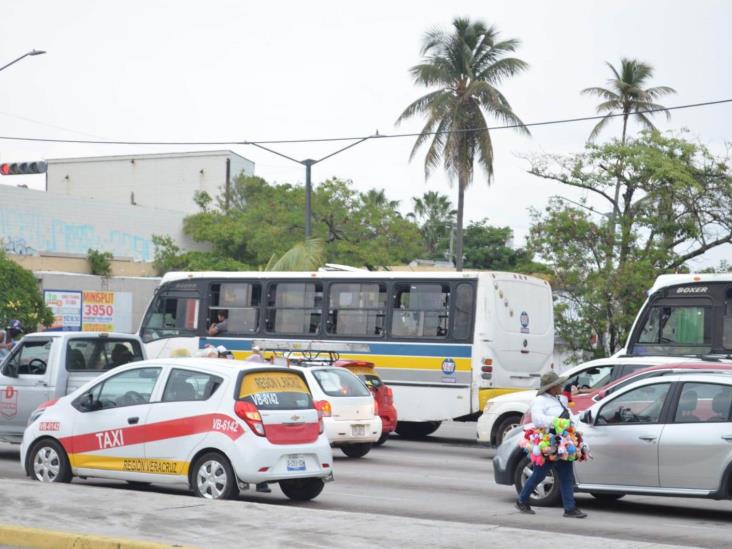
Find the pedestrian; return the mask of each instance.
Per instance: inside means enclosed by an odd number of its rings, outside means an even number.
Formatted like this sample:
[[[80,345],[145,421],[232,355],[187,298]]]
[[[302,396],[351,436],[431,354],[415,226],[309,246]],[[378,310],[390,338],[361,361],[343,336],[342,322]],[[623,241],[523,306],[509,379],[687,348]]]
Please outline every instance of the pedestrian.
[[[245,360],[249,362],[253,362],[262,363],[268,361],[263,357],[262,352],[260,347],[255,345],[256,346],[252,346],[252,354],[248,356]]]
[[[228,310],[221,309],[216,311],[216,322],[212,323],[209,328],[208,331],[209,336],[214,336],[223,334],[228,331]]]
[[[541,465],[534,463],[532,474],[526,482],[514,506],[521,512],[527,514],[536,514],[528,503],[531,495],[537,486],[545,479],[551,468],[554,469],[555,481],[558,480],[564,509],[564,517],[571,518],[586,518],[586,514],[577,508],[574,496],[574,487],[575,483],[573,467],[573,461],[566,459],[557,459],[553,461],[546,459]],[[569,420],[573,426],[578,418],[569,411],[567,398],[562,393],[566,379],[560,378],[555,372],[551,371],[541,376],[540,386],[530,408],[532,422],[535,428],[550,432],[558,418]]]

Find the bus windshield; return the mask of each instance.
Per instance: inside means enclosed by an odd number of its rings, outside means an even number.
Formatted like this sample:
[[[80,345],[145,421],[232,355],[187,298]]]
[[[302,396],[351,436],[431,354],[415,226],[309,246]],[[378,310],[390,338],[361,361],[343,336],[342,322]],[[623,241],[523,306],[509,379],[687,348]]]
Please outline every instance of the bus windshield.
[[[710,306],[659,305],[651,307],[639,334],[638,343],[635,350],[637,354],[647,354],[680,355],[709,353],[712,349],[711,310]]]

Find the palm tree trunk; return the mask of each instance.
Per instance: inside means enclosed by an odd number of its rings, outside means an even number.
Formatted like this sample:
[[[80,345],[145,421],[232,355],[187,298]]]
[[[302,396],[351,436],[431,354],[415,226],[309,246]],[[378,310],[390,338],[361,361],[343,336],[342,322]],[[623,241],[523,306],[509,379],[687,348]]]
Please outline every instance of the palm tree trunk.
[[[459,181],[459,189],[457,215],[456,241],[455,248],[455,263],[457,271],[463,271],[463,226],[464,204],[464,196],[465,188],[467,185],[467,179],[463,173],[461,172],[458,177]]]

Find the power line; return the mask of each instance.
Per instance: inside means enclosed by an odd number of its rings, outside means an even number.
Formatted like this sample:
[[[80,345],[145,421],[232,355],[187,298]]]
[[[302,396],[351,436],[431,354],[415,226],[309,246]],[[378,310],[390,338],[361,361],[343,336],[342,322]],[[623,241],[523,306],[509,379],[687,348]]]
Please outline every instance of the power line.
[[[364,136],[292,139],[256,140],[182,141],[136,141],[114,140],[90,140],[11,136],[0,136],[0,140],[55,143],[103,145],[169,146],[225,146],[238,145],[242,146],[251,145],[314,143],[346,141],[363,141],[371,139],[384,139],[414,137],[426,135],[479,132],[553,125],[557,125],[619,117],[625,114],[621,112],[604,115],[597,115],[559,119],[521,124],[510,124],[506,125],[431,132],[420,132],[385,134],[378,133]],[[717,105],[728,103],[732,103],[732,98],[674,106],[664,108],[636,111],[631,114],[648,114]]]

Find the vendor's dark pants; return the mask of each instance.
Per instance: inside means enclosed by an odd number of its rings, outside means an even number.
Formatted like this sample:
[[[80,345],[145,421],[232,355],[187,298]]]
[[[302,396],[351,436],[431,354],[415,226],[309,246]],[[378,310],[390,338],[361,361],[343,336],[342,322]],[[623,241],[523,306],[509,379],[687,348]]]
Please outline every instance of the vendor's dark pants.
[[[559,481],[560,491],[565,511],[571,511],[575,509],[576,505],[573,493],[575,481],[573,471],[573,462],[563,460],[559,460],[554,462],[546,461],[544,465],[540,466],[534,465],[532,474],[527,481],[518,497],[518,501],[522,503],[528,503],[530,496],[538,484],[544,480],[552,467],[554,468],[555,482]]]

